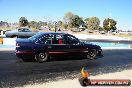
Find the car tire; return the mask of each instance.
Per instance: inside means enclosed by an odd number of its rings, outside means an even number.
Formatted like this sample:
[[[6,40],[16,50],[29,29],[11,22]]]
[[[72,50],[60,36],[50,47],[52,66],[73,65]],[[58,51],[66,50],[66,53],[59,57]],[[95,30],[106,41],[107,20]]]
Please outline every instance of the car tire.
[[[88,52],[87,56],[87,60],[88,59],[92,60],[96,58],[97,54],[97,53],[96,49],[92,49]]]
[[[44,62],[49,61],[49,56],[47,52],[42,52],[38,53],[35,57],[35,58],[39,63],[43,63]]]
[[[90,79],[86,78],[80,78],[79,80],[80,84],[84,87],[89,86],[91,83]]]

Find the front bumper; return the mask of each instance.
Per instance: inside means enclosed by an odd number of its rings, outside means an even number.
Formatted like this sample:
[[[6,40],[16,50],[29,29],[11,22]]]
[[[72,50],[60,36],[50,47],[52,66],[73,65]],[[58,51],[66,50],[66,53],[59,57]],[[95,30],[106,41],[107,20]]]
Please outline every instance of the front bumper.
[[[103,53],[102,49],[100,49],[97,51],[97,55],[96,58],[100,58],[103,57]]]
[[[97,53],[97,55],[100,55],[98,56],[103,55],[103,53],[102,49],[99,49]]]

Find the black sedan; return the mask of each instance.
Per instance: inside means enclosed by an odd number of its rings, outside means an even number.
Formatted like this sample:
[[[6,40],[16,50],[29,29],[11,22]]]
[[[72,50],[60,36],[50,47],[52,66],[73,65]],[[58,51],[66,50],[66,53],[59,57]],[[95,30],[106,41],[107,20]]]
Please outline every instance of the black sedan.
[[[102,54],[102,50],[100,46],[87,43],[83,42],[82,42],[74,36],[70,34],[64,33],[54,32],[50,32],[52,33],[38,33],[35,35],[29,38],[25,39],[17,39],[16,42],[16,51],[15,53],[18,58],[20,58],[25,61],[29,59],[34,59],[39,62],[44,62],[50,60],[50,57],[58,57],[56,56],[63,57],[85,57],[92,60],[96,58],[97,56],[101,56]]]

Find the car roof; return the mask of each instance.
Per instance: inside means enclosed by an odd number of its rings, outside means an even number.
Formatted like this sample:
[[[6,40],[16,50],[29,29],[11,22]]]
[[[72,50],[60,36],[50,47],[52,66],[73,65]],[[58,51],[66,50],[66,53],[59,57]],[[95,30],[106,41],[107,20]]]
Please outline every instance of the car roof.
[[[17,28],[16,30],[21,29],[27,29],[32,30],[30,28],[26,27],[19,27],[21,28]]]
[[[54,34],[55,35],[60,34],[64,35],[69,33],[59,32],[38,32],[41,34]]]

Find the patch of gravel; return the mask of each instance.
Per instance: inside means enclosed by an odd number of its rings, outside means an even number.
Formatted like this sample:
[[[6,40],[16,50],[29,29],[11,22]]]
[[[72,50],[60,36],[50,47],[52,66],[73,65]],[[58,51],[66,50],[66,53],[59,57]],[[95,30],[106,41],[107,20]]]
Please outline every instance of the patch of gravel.
[[[78,78],[72,79],[68,79],[58,78],[62,80],[58,80],[50,81],[46,83],[39,83],[26,85],[22,87],[15,87],[18,88],[85,88],[81,86],[78,81]],[[132,70],[123,70],[125,71],[110,73],[104,74],[100,74],[95,76],[91,76],[88,78],[93,79],[128,79],[132,80],[132,73],[131,75],[132,71]],[[132,88],[132,84],[131,86],[121,86],[123,87],[119,86],[120,87],[116,86],[117,87],[114,86],[110,87],[109,85],[109,88]],[[88,86],[91,88],[106,88],[106,86]]]

